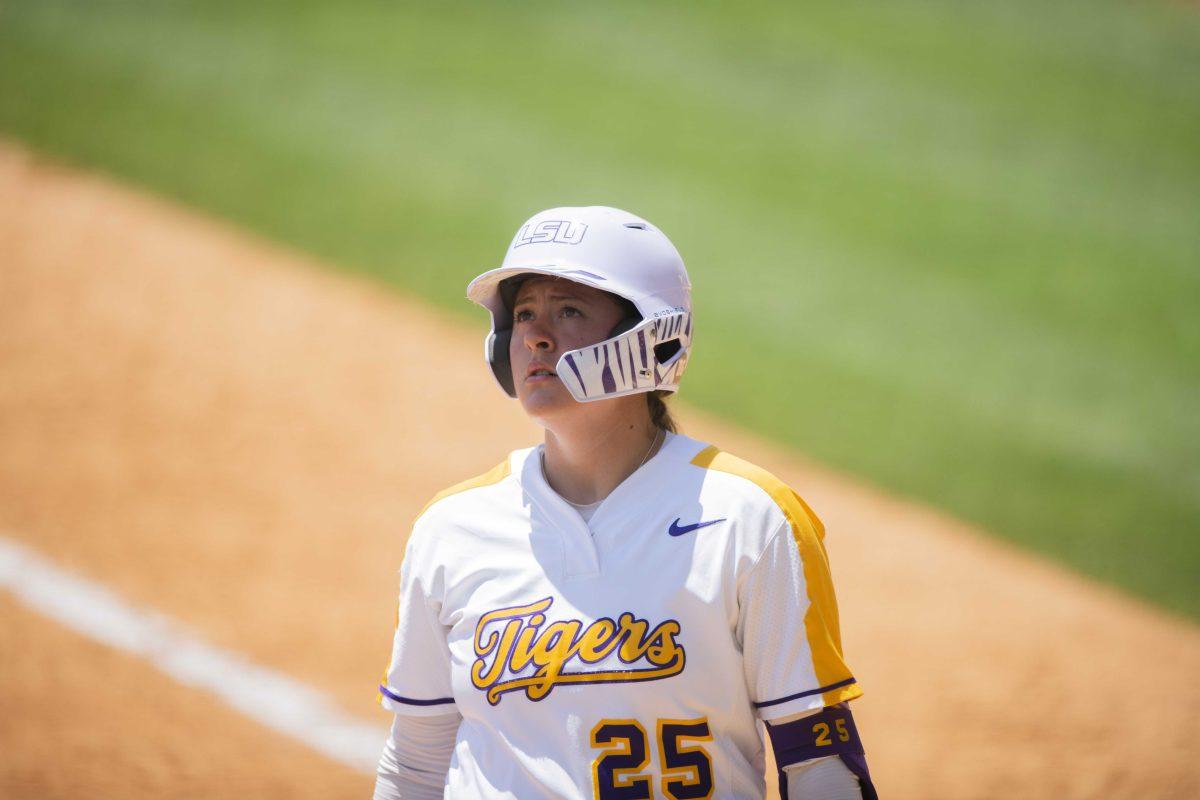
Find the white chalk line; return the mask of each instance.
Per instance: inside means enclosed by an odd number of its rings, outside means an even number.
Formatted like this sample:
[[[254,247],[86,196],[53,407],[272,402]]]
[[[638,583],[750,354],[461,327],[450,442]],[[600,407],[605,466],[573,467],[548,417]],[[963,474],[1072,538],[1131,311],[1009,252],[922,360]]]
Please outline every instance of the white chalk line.
[[[0,584],[27,607],[105,645],[138,656],[183,685],[206,690],[243,715],[334,760],[360,771],[374,772],[387,732],[386,726],[363,720],[343,712],[326,694],[274,670],[255,664],[236,653],[211,645],[179,623],[158,612],[133,606],[99,583],[66,572],[27,547],[0,534]]]

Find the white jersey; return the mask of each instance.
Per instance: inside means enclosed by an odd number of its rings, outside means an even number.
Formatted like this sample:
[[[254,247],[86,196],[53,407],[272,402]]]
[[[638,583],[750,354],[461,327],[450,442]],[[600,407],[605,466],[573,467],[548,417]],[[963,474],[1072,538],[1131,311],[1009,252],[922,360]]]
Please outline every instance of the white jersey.
[[[402,567],[399,612],[391,664],[380,688],[384,707],[399,714],[463,714],[444,795],[458,799],[762,798],[764,751],[757,722],[854,699],[863,693],[842,658],[837,609],[819,520],[792,489],[758,467],[684,435],[668,435],[661,450],[607,495],[588,522],[548,485],[540,466],[540,446],[516,451],[491,471],[438,494],[416,520]]]

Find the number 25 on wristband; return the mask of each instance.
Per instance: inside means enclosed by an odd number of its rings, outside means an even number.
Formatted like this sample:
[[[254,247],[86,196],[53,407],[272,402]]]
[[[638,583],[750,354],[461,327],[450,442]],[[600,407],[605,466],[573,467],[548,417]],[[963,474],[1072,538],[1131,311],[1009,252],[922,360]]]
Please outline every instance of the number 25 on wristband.
[[[594,800],[653,800],[655,796],[652,777],[644,773],[651,759],[645,729],[636,719],[604,719],[591,730],[591,746],[602,751],[592,764]],[[661,770],[661,792],[671,800],[706,800],[713,795],[713,779],[711,758],[702,746],[686,743],[713,741],[706,717],[692,720],[658,719],[656,742]]]

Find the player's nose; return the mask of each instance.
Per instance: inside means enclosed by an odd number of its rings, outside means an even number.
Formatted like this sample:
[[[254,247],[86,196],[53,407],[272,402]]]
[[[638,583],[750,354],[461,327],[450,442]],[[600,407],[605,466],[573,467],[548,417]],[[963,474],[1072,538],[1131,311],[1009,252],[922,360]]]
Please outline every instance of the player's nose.
[[[532,351],[545,351],[554,349],[554,338],[551,331],[539,321],[534,320],[526,324],[522,333],[525,346]]]

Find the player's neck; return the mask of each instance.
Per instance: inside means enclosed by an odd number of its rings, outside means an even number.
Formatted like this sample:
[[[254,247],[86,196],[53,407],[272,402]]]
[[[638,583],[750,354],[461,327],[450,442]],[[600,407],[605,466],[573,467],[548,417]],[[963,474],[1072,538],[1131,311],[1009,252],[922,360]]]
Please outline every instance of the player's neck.
[[[631,423],[626,416],[601,425],[576,426],[562,425],[546,430],[545,445],[545,469],[548,482],[555,491],[572,502],[583,504],[593,503],[605,497],[660,449],[667,434],[654,427],[646,416]]]

